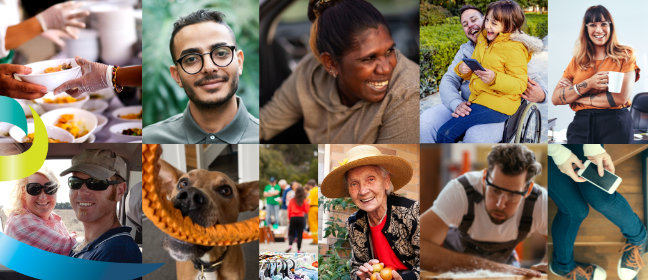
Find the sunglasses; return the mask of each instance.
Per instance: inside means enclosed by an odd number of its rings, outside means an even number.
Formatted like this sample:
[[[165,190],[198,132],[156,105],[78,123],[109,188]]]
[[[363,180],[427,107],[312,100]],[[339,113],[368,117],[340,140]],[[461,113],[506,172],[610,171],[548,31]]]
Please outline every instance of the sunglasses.
[[[109,185],[119,184],[120,182],[116,181],[100,180],[94,178],[82,179],[77,177],[71,176],[68,180],[68,184],[71,189],[76,190],[80,189],[85,184],[88,189],[95,191],[102,191],[107,189]]]
[[[26,189],[27,193],[33,196],[37,196],[40,195],[40,194],[43,189],[45,190],[45,194],[49,195],[53,195],[57,192],[58,188],[58,184],[51,182],[49,182],[42,185],[39,183],[29,183],[26,185]]]

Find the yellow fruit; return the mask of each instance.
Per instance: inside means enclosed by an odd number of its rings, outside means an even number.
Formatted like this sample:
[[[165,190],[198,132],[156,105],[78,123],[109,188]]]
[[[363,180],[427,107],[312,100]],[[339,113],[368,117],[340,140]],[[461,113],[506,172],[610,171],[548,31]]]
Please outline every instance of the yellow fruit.
[[[391,280],[392,278],[392,271],[395,269],[392,267],[388,266],[381,270],[380,275],[383,280]]]
[[[379,274],[378,272],[374,272],[370,277],[371,280],[377,280],[377,275]]]
[[[377,263],[379,264],[376,264],[372,265],[374,273],[375,272],[380,272],[383,268],[383,264]]]

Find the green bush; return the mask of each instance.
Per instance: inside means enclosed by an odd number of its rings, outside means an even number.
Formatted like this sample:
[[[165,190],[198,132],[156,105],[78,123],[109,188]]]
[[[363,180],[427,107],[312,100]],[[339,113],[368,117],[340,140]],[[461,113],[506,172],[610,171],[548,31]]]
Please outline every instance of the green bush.
[[[420,27],[420,94],[421,98],[437,92],[440,80],[446,72],[461,44],[468,42],[459,24],[442,24],[440,25]]]
[[[526,16],[527,21],[526,25],[525,33],[526,33],[532,36],[538,37],[542,39],[548,34],[548,14],[532,13],[527,13]]]
[[[429,26],[434,25],[441,24],[445,22],[446,18],[451,17],[451,14],[444,8],[440,6],[433,5],[427,2],[422,2],[420,5],[420,26]]]

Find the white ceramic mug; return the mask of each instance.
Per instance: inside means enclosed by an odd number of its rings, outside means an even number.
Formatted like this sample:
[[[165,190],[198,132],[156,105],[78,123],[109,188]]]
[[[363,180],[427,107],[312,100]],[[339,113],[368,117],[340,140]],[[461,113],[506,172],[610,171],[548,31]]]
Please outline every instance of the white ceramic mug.
[[[620,93],[621,91],[624,77],[624,73],[618,72],[610,72],[612,71],[608,72],[608,91],[612,93]]]

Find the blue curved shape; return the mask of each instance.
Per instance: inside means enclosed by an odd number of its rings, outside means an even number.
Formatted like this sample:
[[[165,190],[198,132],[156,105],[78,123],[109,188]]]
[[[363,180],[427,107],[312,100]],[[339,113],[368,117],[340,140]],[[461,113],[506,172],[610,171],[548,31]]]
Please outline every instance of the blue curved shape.
[[[23,130],[27,134],[28,132],[27,127],[27,123],[26,119],[25,114],[20,104],[15,100],[11,98],[4,96],[0,96],[0,104],[2,104],[0,112],[0,122],[5,122],[10,123],[17,126]]]
[[[118,263],[94,261],[74,258],[60,255],[29,246],[10,237],[0,232],[0,263],[12,270],[28,276],[40,279],[65,280],[88,279],[132,279],[140,277],[149,273],[161,267],[164,263],[137,264],[131,263]]]

